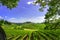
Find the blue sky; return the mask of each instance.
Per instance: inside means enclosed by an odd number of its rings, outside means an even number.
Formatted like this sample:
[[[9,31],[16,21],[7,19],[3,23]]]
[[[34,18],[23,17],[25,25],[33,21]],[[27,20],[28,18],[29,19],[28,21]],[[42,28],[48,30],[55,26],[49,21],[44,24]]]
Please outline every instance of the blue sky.
[[[44,20],[44,15],[46,14],[47,10],[46,9],[42,12],[39,11],[39,5],[33,5],[33,3],[31,3],[35,0],[20,0],[20,2],[19,2],[17,7],[12,9],[13,10],[9,10],[6,6],[0,6],[0,19],[9,20],[7,21],[14,22],[24,22],[29,21],[37,23],[43,22]]]

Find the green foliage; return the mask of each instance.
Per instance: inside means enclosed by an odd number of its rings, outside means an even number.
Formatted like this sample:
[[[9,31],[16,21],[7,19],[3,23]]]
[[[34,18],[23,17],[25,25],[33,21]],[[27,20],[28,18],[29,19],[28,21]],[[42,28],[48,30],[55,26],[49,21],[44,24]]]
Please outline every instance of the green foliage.
[[[57,30],[44,30],[45,26],[45,24],[41,23],[43,24],[36,23],[32,23],[28,22],[30,23],[21,23],[23,24],[19,23],[20,25],[15,24],[17,23],[13,23],[10,25],[2,25],[2,27],[5,31],[7,36],[7,40],[56,40],[60,39],[59,35],[60,37],[60,32],[57,28]],[[48,27],[47,28],[49,27],[50,28],[49,26],[53,27],[50,25],[54,25],[51,23],[52,24],[48,23],[47,24]],[[57,20],[55,20],[59,22],[54,22],[56,23],[60,22]],[[52,22],[53,22],[53,21],[52,20]],[[59,25],[60,25],[60,24],[59,23]]]
[[[46,26],[45,29],[51,29],[49,30],[53,29],[52,30],[56,29],[60,29],[60,19],[56,19],[54,20],[50,20],[49,22],[45,22]]]
[[[60,1],[58,0],[36,0],[35,5],[36,3],[40,4],[40,8],[41,6],[40,10],[41,8],[42,10],[47,7],[50,7],[46,10],[48,11],[45,15],[45,19],[46,19],[45,23],[46,25],[45,29],[55,29],[60,28],[59,24],[60,26],[60,21],[59,23],[60,19],[59,21],[56,21],[53,19],[57,18],[53,16],[59,15],[60,17]],[[53,22],[49,19],[52,19],[54,23],[50,23]],[[59,26],[59,27],[58,28],[58,26]]]
[[[58,14],[59,16],[60,12],[59,13],[60,9],[60,1],[58,0],[38,0],[34,3],[39,3],[41,8],[44,9],[42,8],[46,8],[46,4],[49,8],[47,14],[45,15],[45,19],[47,19],[53,17],[53,16]]]
[[[23,24],[19,23],[21,25],[18,25],[15,23],[16,24],[12,23],[11,24],[9,23],[10,24],[4,23],[3,27],[6,29],[17,29],[21,30],[26,29],[31,29],[42,30],[45,28],[45,24],[35,23],[21,23]]]
[[[1,19],[0,21],[0,25],[11,25],[11,23],[5,20]]]
[[[43,29],[44,29],[45,25],[45,24],[33,23],[26,23],[19,26],[23,27],[21,28],[32,29],[40,29],[38,30]]]
[[[7,8],[11,9],[17,6],[17,5],[19,1],[20,0],[0,0],[0,4],[4,5],[2,6],[7,6]]]
[[[3,23],[4,25],[4,20],[2,18],[0,21],[0,27]]]

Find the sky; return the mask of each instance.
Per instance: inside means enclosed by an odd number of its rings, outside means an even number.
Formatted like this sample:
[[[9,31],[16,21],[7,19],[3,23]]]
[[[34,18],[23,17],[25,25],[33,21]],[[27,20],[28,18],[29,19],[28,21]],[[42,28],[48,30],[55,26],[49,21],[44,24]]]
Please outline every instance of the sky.
[[[15,22],[20,23],[28,21],[36,23],[40,23],[44,21],[45,19],[44,20],[45,15],[44,17],[45,13],[46,15],[47,9],[43,9],[45,10],[43,12],[39,11],[40,6],[38,4],[34,5],[33,4],[32,2],[36,0],[20,0],[18,3],[17,7],[12,9],[12,10],[9,9],[5,6],[0,6],[0,19],[3,19],[11,22]]]

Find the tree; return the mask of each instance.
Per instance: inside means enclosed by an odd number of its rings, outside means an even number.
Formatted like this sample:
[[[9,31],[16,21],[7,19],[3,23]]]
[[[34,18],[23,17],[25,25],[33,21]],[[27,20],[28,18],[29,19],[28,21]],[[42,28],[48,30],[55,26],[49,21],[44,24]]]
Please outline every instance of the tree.
[[[0,6],[2,3],[3,6],[7,6],[7,8],[11,9],[17,6],[17,5],[19,1],[20,0],[0,0]],[[1,27],[2,24],[1,23],[5,21],[3,20],[1,21],[0,22],[0,40],[7,40],[6,37],[6,35],[4,31]],[[7,22],[7,21],[6,20],[6,22]]]
[[[34,2],[40,4],[41,9],[46,8],[47,5],[49,8],[47,14],[45,15],[45,19],[49,19],[53,17],[55,15],[60,15],[60,1],[58,0],[37,0]]]
[[[49,23],[50,22],[50,19],[54,20],[56,18],[56,15],[59,15],[60,16],[60,1],[59,0],[36,0],[34,3],[37,4],[38,3],[40,5],[40,10],[42,10],[47,7],[46,6],[49,7],[47,11],[49,11],[45,14],[45,18],[46,20],[45,20],[46,27],[48,30],[49,26],[52,26],[52,25],[50,25],[51,23]],[[59,22],[56,23],[58,25]],[[49,24],[49,25],[48,24]],[[56,25],[55,26],[56,26]]]
[[[8,6],[6,7],[11,9],[17,6],[19,1],[20,0],[0,0],[0,6],[2,4],[4,6]]]
[[[4,20],[2,18],[0,21],[0,25],[4,24]]]

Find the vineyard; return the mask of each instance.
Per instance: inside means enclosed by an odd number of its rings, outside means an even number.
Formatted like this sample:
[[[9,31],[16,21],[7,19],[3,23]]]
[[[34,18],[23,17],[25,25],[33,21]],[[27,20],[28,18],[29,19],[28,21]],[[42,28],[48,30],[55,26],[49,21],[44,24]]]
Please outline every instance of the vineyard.
[[[49,30],[43,30],[39,31],[27,30],[5,30],[7,35],[7,40],[60,40],[59,36],[60,36],[58,31],[60,30],[55,31]]]
[[[7,40],[60,40],[60,29],[52,29],[54,30],[47,29],[43,29],[46,27],[45,24],[32,23],[24,23],[22,24],[3,24],[2,27],[4,30],[6,34]]]
[[[58,0],[0,0],[0,40],[60,40],[60,1]]]

